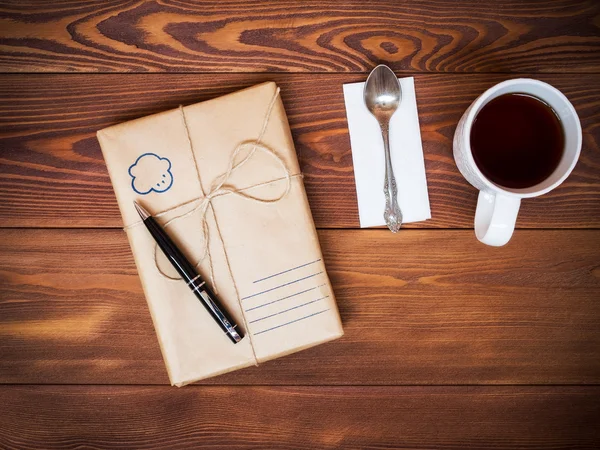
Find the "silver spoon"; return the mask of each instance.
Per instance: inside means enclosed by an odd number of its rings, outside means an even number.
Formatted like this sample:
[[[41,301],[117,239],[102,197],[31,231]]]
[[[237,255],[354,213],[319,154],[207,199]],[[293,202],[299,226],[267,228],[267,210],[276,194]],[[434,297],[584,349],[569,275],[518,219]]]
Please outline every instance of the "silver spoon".
[[[402,214],[397,202],[397,187],[390,156],[389,141],[389,123],[392,116],[398,108],[402,99],[402,94],[400,84],[394,72],[385,65],[379,65],[372,70],[366,81],[363,94],[366,106],[379,123],[384,143],[385,163],[384,193],[386,201],[386,205],[384,213],[384,219],[389,229],[394,233],[398,231],[402,223]]]

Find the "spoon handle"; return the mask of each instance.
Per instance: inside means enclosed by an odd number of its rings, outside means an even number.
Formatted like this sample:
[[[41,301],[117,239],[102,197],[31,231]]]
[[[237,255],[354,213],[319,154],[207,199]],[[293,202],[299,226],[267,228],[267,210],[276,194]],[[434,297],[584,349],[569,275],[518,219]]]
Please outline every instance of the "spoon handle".
[[[389,229],[395,234],[400,229],[402,222],[402,214],[397,202],[397,186],[391,162],[391,158],[389,144],[389,123],[380,123],[384,146],[385,160],[384,196],[385,194],[386,204],[384,212],[384,219]]]

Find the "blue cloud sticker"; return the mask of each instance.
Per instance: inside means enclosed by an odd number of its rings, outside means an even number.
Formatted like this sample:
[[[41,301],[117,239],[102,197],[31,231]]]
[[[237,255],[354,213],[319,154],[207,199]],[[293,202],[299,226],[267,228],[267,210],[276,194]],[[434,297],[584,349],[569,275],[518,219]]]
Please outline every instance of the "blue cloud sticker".
[[[165,192],[172,186],[174,179],[171,170],[171,163],[169,159],[161,157],[153,153],[145,153],[138,157],[136,161],[129,167],[128,172],[132,179],[132,188],[137,194],[145,195],[154,192],[160,193]]]

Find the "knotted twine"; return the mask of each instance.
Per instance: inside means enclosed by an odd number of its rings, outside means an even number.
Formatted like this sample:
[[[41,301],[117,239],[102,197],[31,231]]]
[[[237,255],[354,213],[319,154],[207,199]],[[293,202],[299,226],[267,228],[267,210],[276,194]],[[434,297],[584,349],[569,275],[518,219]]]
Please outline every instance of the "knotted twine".
[[[202,196],[167,209],[154,214],[153,218],[160,218],[178,209],[197,202],[195,207],[189,211],[175,216],[170,219],[163,225],[164,230],[177,221],[198,213],[201,225],[203,240],[203,247],[201,257],[195,265],[197,269],[207,258],[209,263],[209,275],[214,291],[218,292],[214,276],[214,271],[210,248],[210,232],[207,219],[207,215],[209,208],[214,216],[220,240],[223,241],[218,225],[212,201],[216,198],[227,195],[235,195],[248,200],[264,204],[280,202],[291,190],[291,177],[303,176],[299,174],[292,176],[284,161],[273,149],[261,142],[265,134],[272,111],[280,91],[278,87],[269,104],[260,133],[256,139],[239,143],[233,151],[228,164],[227,170],[217,177],[213,183],[209,192],[205,193],[202,186],[200,170],[196,158],[194,147],[183,106],[179,106],[179,110],[189,147],[195,166]],[[229,180],[233,173],[253,157],[257,150],[261,150],[272,157],[282,168],[284,177],[246,187],[242,189],[238,189],[228,184]],[[285,189],[277,198],[267,199],[251,195],[244,191],[285,179],[286,183]],[[158,243],[154,245],[154,259],[156,268],[163,277],[172,280],[180,280],[180,277],[172,277],[163,272],[158,263],[157,257]],[[236,159],[244,150],[251,149],[245,157],[236,163]],[[139,221],[125,227],[124,230],[140,225],[144,221]],[[226,254],[225,260],[232,279],[234,277]]]

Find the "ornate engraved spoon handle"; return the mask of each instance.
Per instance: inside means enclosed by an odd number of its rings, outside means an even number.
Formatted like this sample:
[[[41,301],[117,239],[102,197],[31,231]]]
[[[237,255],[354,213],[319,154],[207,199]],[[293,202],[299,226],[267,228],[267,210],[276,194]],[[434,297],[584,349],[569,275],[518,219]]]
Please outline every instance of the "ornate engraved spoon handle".
[[[389,229],[395,234],[400,229],[402,222],[402,214],[397,202],[397,187],[392,165],[389,144],[389,123],[380,123],[381,130],[384,144],[385,162],[384,194],[386,200],[386,204],[384,212],[384,219]]]

